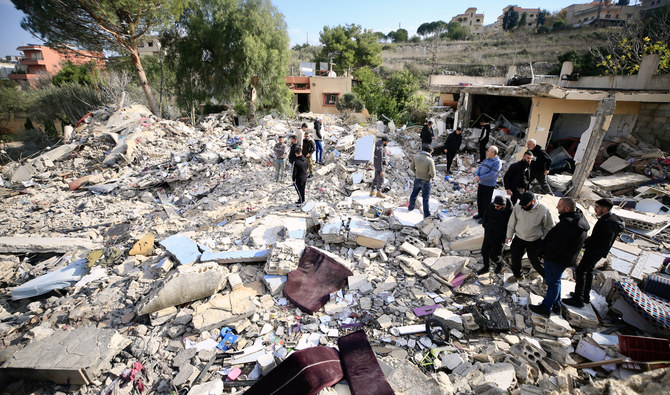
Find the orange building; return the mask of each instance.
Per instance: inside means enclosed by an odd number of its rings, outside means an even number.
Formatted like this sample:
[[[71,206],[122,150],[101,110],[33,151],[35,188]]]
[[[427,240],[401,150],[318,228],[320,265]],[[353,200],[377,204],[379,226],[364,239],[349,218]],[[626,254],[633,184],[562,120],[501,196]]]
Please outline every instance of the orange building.
[[[56,50],[45,46],[33,44],[29,44],[16,49],[23,52],[23,56],[19,63],[16,70],[23,70],[9,75],[9,79],[19,81],[26,81],[32,84],[42,75],[55,75],[61,68],[63,63],[69,61],[75,64],[79,65],[87,63],[92,60],[96,62],[97,66],[101,68],[105,68],[104,55],[102,52],[94,52],[67,50]]]

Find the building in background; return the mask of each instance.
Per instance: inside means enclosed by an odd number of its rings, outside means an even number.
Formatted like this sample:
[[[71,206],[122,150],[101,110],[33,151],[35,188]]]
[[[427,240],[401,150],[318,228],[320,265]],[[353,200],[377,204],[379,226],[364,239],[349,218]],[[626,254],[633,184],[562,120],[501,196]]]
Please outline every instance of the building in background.
[[[583,4],[574,4],[562,9],[566,12],[565,25],[569,27],[578,27],[592,24],[601,26],[608,25],[621,25],[635,23],[640,20],[640,16],[641,6],[613,5],[611,0],[604,0]],[[662,0],[654,0],[659,2]]]
[[[509,5],[502,9],[501,15],[497,19],[494,25],[497,31],[503,31],[503,19],[505,14],[508,10],[513,8],[519,15],[519,22],[520,22],[524,13],[526,14],[526,21],[524,26],[517,26],[520,28],[524,28],[535,27],[537,23],[538,16],[540,12],[540,8],[522,8],[515,5]]]
[[[484,18],[484,14],[477,14],[477,7],[470,7],[462,14],[457,15],[452,18],[450,22],[455,22],[459,23],[462,27],[466,28],[467,27],[472,34],[481,34],[483,31]]]
[[[16,48],[23,53],[23,55],[15,72],[8,75],[9,79],[21,82],[27,82],[32,84],[38,80],[41,76],[48,75],[55,75],[61,68],[63,64],[68,61],[78,65],[84,64],[93,61],[101,68],[105,68],[104,53],[100,52],[77,51],[68,49],[62,50],[56,50],[43,45],[29,44]]]
[[[144,36],[138,40],[138,52],[140,57],[153,55],[154,56],[160,56],[161,48],[161,44],[158,37],[150,36]]]
[[[339,99],[343,94],[351,92],[352,84],[352,77],[348,76],[333,77],[313,76],[286,76],[285,82],[294,95],[294,102],[298,107],[298,112],[309,112],[335,114],[339,113],[336,106]]]

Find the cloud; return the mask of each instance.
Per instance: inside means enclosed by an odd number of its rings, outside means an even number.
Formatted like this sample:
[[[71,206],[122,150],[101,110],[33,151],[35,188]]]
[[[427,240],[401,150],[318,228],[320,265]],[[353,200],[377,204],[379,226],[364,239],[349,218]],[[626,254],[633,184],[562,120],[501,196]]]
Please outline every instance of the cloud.
[[[0,6],[7,6],[14,7],[14,4],[9,0],[0,0]]]

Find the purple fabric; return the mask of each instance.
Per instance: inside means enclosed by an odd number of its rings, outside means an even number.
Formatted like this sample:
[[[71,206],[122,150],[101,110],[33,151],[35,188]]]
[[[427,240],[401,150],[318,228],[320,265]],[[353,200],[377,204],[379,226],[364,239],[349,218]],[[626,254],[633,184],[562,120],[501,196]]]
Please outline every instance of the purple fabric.
[[[353,274],[349,269],[317,249],[312,247],[306,247],[300,259],[297,269],[288,273],[287,280],[283,293],[287,298],[304,312],[313,313],[319,310],[324,304],[328,302],[330,293],[336,292],[344,286],[347,278]]]
[[[338,345],[339,349],[345,376],[349,385],[352,395],[393,395],[394,391],[386,380],[380,366],[363,330],[359,330],[338,339]]]
[[[294,395],[299,394],[312,395],[316,394],[326,387],[331,387],[344,377],[338,352],[335,348],[318,346],[298,351],[292,354],[276,367],[258,381],[243,394],[248,395]]]

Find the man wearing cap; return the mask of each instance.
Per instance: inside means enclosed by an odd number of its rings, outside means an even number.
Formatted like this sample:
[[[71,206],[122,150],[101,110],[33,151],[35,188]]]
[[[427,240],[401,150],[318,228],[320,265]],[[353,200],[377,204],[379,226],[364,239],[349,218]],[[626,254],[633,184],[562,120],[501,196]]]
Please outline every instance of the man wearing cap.
[[[431,145],[434,139],[433,123],[432,120],[427,120],[425,124],[424,124],[420,134],[422,143],[422,145]]]
[[[497,274],[501,272],[503,264],[501,257],[503,246],[504,245],[508,221],[513,210],[513,205],[510,199],[502,196],[496,196],[494,200],[490,205],[487,211],[483,224],[485,230],[483,243],[481,249],[484,267],[477,272],[477,276],[489,272],[490,268],[489,260],[496,264],[494,271]]]
[[[591,236],[587,238],[584,244],[584,253],[580,262],[575,271],[576,285],[571,297],[563,300],[565,304],[576,307],[583,307],[585,303],[590,303],[590,293],[593,277],[593,270],[598,261],[602,258],[606,258],[614,242],[619,234],[624,228],[625,224],[622,219],[611,212],[613,205],[612,199],[601,199],[595,202],[595,210],[596,214],[599,218],[594,227]]]
[[[546,294],[542,303],[537,305],[530,305],[529,309],[534,313],[549,317],[556,306],[560,310],[561,277],[566,268],[574,264],[583,245],[590,226],[580,210],[576,206],[574,199],[570,197],[562,197],[556,207],[559,214],[559,223],[551,229],[544,239],[542,249],[544,253],[544,281],[547,286]]]
[[[539,145],[538,146],[535,139],[529,139],[526,145],[529,151],[533,152],[533,160],[530,165],[530,175],[529,184],[534,180],[536,180],[543,194],[552,194],[551,188],[549,186],[546,179],[546,175],[548,174],[552,164],[552,160],[546,151]]]
[[[526,151],[521,160],[510,165],[508,170],[503,177],[504,185],[507,193],[511,198],[512,202],[516,204],[522,193],[528,190],[530,178],[530,164],[533,158],[533,153],[530,151]]]
[[[447,158],[447,174],[451,174],[450,168],[455,157],[460,148],[462,141],[461,129],[459,126],[454,132],[450,133],[446,140],[444,148]]]
[[[384,136],[375,143],[374,156],[373,162],[374,168],[374,176],[371,187],[370,196],[375,196],[375,188],[377,191],[376,196],[383,199],[387,197],[382,192],[382,187],[384,180],[384,170],[387,165],[386,148],[389,140],[387,136]]]
[[[423,209],[423,214],[424,218],[430,217],[429,200],[431,188],[431,179],[436,175],[435,165],[432,156],[433,149],[430,145],[424,144],[421,152],[415,155],[410,165],[410,170],[415,173],[414,187],[410,196],[408,210],[411,211],[415,208],[416,199],[420,191],[422,193]]]
[[[514,277],[512,282],[522,278],[521,267],[521,260],[526,251],[532,265],[540,275],[544,276],[545,271],[539,259],[542,244],[542,240],[552,228],[555,224],[547,207],[537,202],[532,192],[526,191],[520,197],[519,204],[515,205],[509,220],[507,227],[507,243],[512,239],[511,250],[511,266]]]
[[[496,146],[492,146],[488,149],[486,158],[477,169],[475,173],[475,180],[478,184],[477,195],[477,201],[478,213],[472,218],[477,219],[481,219],[485,218],[487,210],[490,204],[493,193],[501,168],[501,162],[497,155],[499,150]]]
[[[323,146],[322,142],[323,138],[322,133],[322,117],[318,117],[314,123],[314,127],[315,133],[314,139],[316,147],[315,158],[317,164],[323,164],[322,160],[323,152]]]

